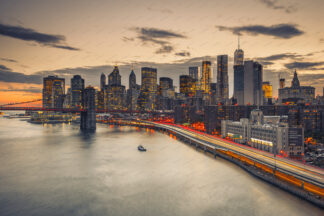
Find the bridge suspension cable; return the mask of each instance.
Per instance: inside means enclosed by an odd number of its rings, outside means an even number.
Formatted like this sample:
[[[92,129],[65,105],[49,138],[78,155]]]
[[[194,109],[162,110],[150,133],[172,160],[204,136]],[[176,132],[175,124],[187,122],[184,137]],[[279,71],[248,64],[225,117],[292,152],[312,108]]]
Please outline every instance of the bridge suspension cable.
[[[0,107],[6,106],[10,106],[22,104],[34,103],[35,102],[42,101],[42,99],[38,99],[34,100],[21,102],[14,102],[6,104],[4,104],[0,105]]]

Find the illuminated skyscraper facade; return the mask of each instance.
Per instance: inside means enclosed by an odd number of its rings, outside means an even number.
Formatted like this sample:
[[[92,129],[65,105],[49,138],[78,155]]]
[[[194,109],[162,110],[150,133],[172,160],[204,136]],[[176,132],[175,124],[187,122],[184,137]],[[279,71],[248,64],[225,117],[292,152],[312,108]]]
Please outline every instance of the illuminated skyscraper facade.
[[[63,106],[64,97],[65,91],[65,80],[64,78],[60,78],[56,76],[49,76],[43,78],[43,108],[62,108]]]
[[[188,97],[188,96],[190,97],[194,96],[195,92],[195,81],[191,76],[185,75],[181,75],[180,78],[180,93],[181,93]]]
[[[150,111],[155,110],[156,103],[157,89],[157,68],[143,67],[141,70],[141,75],[142,81],[140,98],[139,99],[139,103],[140,109]]]
[[[121,77],[119,73],[119,70],[117,66],[115,66],[112,72],[109,74],[108,79],[108,85],[106,88],[107,106],[108,110],[121,110],[125,109],[126,99],[126,93],[125,86],[121,85]]]
[[[210,85],[212,77],[211,76],[211,62],[209,61],[203,61],[202,64],[202,70],[201,85],[201,89],[204,93],[209,94],[210,90]]]
[[[228,76],[228,56],[226,55],[220,55],[218,56],[217,57],[217,98],[218,102],[224,103],[229,97]]]

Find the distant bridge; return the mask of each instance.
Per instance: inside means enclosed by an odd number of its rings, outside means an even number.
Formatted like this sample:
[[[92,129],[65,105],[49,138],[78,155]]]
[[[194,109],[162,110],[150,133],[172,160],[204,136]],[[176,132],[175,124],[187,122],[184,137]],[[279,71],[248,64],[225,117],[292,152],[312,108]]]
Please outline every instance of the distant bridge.
[[[53,108],[33,107],[12,107],[7,105],[5,106],[0,106],[0,110],[7,111],[44,111],[63,112],[69,112],[73,113],[86,112],[87,110],[88,109],[80,108]],[[173,114],[173,111],[148,111],[142,110],[144,111],[132,110],[118,110],[100,109],[96,109],[96,113],[142,113],[142,114],[146,113],[151,114]]]

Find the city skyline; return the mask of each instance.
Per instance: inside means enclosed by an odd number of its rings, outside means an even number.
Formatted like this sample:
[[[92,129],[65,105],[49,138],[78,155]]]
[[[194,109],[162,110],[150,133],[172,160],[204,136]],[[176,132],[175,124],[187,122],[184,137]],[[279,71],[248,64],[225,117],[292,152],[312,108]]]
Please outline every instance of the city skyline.
[[[267,1],[251,0],[244,3],[237,1],[220,2],[204,1],[205,4],[190,2],[184,5],[179,1],[166,4],[137,1],[133,8],[124,2],[106,2],[98,1],[86,5],[84,0],[77,5],[63,2],[31,4],[15,1],[1,1],[0,30],[0,42],[4,51],[0,55],[0,67],[1,103],[41,97],[42,76],[57,75],[68,80],[78,73],[86,80],[85,84],[99,87],[99,77],[102,72],[107,76],[112,70],[115,63],[119,66],[123,85],[127,86],[129,74],[133,66],[136,76],[140,77],[140,67],[150,67],[157,68],[157,77],[171,77],[179,90],[179,75],[187,75],[189,66],[201,66],[203,60],[211,61],[213,70],[213,82],[216,82],[216,63],[217,55],[225,54],[229,56],[228,66],[229,82],[229,97],[233,95],[233,62],[234,52],[237,48],[237,38],[240,33],[241,47],[245,54],[245,59],[259,61],[264,67],[264,81],[270,81],[273,86],[273,95],[278,96],[279,72],[290,82],[296,68],[302,85],[313,85],[316,89],[316,94],[322,94],[323,80],[324,35],[320,19],[323,4],[315,0],[306,3],[302,1]],[[250,13],[252,4],[255,13]],[[84,12],[85,16],[80,16],[79,12]],[[41,11],[47,11],[46,15]],[[84,21],[80,22],[81,17]]]

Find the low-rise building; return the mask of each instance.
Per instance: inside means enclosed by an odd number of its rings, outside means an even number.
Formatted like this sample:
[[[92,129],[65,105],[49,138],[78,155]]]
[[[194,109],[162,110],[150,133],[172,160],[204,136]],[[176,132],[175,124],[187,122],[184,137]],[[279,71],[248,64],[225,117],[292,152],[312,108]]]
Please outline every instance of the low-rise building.
[[[290,127],[286,121],[287,117],[273,116],[264,116],[261,110],[256,109],[251,112],[250,119],[246,118],[242,118],[238,121],[223,120],[221,123],[221,133],[223,138],[228,137],[232,139],[241,144],[246,144],[252,147],[275,154],[279,154],[286,155],[292,158],[302,158],[304,154],[304,133],[303,128],[299,127]]]

